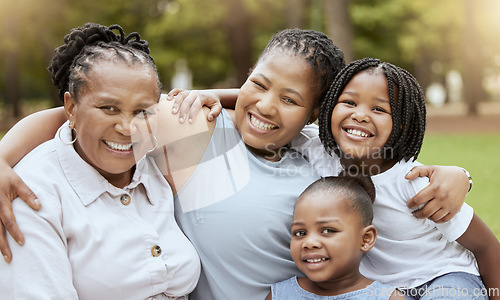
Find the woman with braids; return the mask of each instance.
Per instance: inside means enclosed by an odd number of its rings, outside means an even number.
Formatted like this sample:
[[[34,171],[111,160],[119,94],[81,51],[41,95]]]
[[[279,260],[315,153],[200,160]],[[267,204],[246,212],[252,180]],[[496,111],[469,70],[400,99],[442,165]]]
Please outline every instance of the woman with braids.
[[[235,111],[225,110],[211,123],[200,117],[194,118],[192,124],[180,124],[170,113],[175,102],[160,101],[158,114],[160,115],[158,127],[167,129],[157,136],[159,148],[152,154],[175,194],[175,213],[177,221],[200,255],[202,271],[199,283],[189,299],[264,299],[271,284],[300,274],[289,254],[290,227],[294,202],[303,190],[319,177],[304,158],[287,146],[307,123],[315,120],[319,112],[320,103],[338,71],[345,65],[342,52],[324,34],[310,30],[286,29],[273,36],[244,84],[239,91]],[[23,119],[21,128],[14,128],[5,137],[9,143],[2,141],[0,157],[2,165],[15,164],[25,148],[29,148],[34,141],[23,139],[14,141],[13,137],[37,130],[37,143],[44,134],[38,125],[50,123],[49,128],[56,127],[47,115],[50,111]],[[435,198],[429,205],[448,211],[457,204],[446,202],[448,209],[441,207],[441,198],[436,193],[444,192],[457,196],[460,206],[466,193],[460,185],[457,189],[456,181],[466,177],[461,169],[421,168],[422,173],[431,170],[435,173],[436,184],[420,196],[426,201]],[[17,241],[24,241],[8,211],[9,198],[0,201],[6,209],[1,210],[2,219]],[[1,167],[1,178],[11,178],[8,168]],[[13,186],[20,190],[18,182],[0,189],[4,194]],[[0,240],[0,248],[5,255],[7,246]],[[230,98],[232,91],[219,91]],[[431,210],[425,217],[432,215],[436,210]],[[7,183],[16,181],[11,179]]]
[[[161,87],[154,61],[150,56],[148,43],[136,33],[126,36],[119,25],[107,27],[96,24],[87,24],[73,30],[64,38],[65,44],[57,48],[49,68],[54,84],[58,89],[68,121],[60,128],[54,138],[34,149],[16,165],[15,170],[43,204],[39,211],[32,210],[22,201],[13,201],[13,208],[19,225],[26,237],[26,242],[22,247],[12,243],[17,259],[9,263],[0,263],[0,288],[3,299],[188,299],[184,296],[194,289],[200,273],[200,263],[196,251],[175,222],[172,192],[151,157],[142,159],[136,164],[136,158],[145,155],[138,141],[132,145],[133,127],[128,126],[133,118],[135,126],[143,126],[152,115],[150,107],[156,105],[160,97]]]
[[[410,73],[403,69],[376,59],[367,58],[353,62],[340,72],[328,93],[319,117],[320,137],[326,151],[337,155],[344,170],[352,174],[370,175],[376,187],[376,199],[373,205],[374,215],[373,223],[378,233],[376,246],[363,258],[360,270],[366,277],[396,286],[403,290],[408,296],[425,299],[443,298],[486,299],[483,281],[487,288],[500,288],[500,244],[492,232],[474,213],[471,207],[464,203],[459,213],[450,221],[440,224],[415,218],[405,202],[429,184],[427,178],[421,178],[411,181],[403,180],[404,174],[419,164],[416,159],[421,149],[424,136],[426,119],[425,99],[418,83]]]

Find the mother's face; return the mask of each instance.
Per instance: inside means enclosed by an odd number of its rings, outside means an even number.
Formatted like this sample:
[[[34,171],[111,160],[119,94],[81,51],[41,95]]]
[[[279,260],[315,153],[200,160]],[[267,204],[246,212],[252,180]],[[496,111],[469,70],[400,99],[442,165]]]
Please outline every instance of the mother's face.
[[[159,97],[156,77],[151,68],[145,65],[135,65],[129,66],[123,63],[101,62],[88,75],[86,86],[80,91],[77,102],[69,93],[65,93],[65,111],[76,132],[77,139],[74,145],[75,149],[82,158],[113,184],[118,185],[125,185],[129,183],[131,178],[131,170],[136,162],[133,150],[139,145],[132,142],[131,136],[134,132],[136,127],[132,126],[139,118],[143,118],[141,122],[152,121],[144,115],[151,116],[154,112],[155,106]]]
[[[315,100],[319,97],[318,80],[317,76],[307,62],[300,56],[280,52],[275,54],[270,54],[259,62],[240,90],[235,109],[235,124],[248,147],[255,153],[270,160],[276,160],[280,158],[279,149],[290,142],[300,131],[309,120],[314,120],[319,110],[315,108]]]

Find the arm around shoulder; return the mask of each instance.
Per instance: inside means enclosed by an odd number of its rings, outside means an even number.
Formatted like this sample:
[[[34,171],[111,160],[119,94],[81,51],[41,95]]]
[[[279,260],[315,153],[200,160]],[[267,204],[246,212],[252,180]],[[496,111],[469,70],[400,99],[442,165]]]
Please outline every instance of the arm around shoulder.
[[[34,194],[12,169],[21,159],[33,149],[42,143],[54,137],[56,131],[64,122],[66,118],[63,107],[41,111],[28,116],[21,120],[13,127],[8,132],[0,141],[0,217],[1,221],[0,228],[0,249],[5,261],[9,261],[13,258],[5,236],[5,228],[9,232],[16,241],[20,244],[24,244],[24,238],[16,223],[12,210],[11,201],[18,196],[25,201],[32,209],[40,209],[41,206]]]
[[[0,157],[3,159],[12,167],[28,153],[40,144],[53,138],[57,130],[66,120],[66,116],[63,107],[56,108],[45,110],[29,115],[21,120],[12,127],[0,141]]]
[[[483,221],[475,214],[474,214],[468,228],[462,236],[457,239],[457,242],[472,252],[476,259],[479,269],[480,274],[484,284],[489,291],[494,291],[494,294],[489,295],[489,299],[500,299],[499,290],[500,292],[500,273],[497,271],[500,270],[500,243],[493,233]]]

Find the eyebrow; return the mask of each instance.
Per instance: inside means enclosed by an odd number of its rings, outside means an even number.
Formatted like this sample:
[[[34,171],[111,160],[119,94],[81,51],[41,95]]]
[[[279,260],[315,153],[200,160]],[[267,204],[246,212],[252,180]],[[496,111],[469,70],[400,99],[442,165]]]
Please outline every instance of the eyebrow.
[[[380,102],[386,103],[390,103],[390,100],[384,99],[386,98],[375,97],[374,99],[378,100]],[[358,93],[349,91],[345,91],[340,95],[345,94],[351,95],[355,96],[358,96]]]
[[[122,104],[124,102],[119,100],[111,98],[104,98],[98,101],[98,105],[115,105],[117,106]],[[151,103],[153,104],[147,103],[138,103],[136,107],[136,108],[145,109],[155,105],[157,103]]]
[[[343,223],[336,218],[332,219],[327,219],[321,220],[314,222],[317,224],[335,223]],[[304,225],[304,223],[302,222],[294,222],[293,221],[292,226],[297,226]]]
[[[291,88],[285,88],[285,91],[291,93],[296,94],[303,102],[304,100],[300,93],[297,91]],[[266,82],[268,84],[272,85],[272,83],[270,79],[268,77],[261,73],[257,73],[256,75],[262,77]]]

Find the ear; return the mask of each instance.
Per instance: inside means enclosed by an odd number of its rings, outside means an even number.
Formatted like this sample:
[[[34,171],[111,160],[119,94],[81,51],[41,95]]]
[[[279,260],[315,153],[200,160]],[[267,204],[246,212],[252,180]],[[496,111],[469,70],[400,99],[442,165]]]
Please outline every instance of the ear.
[[[69,92],[65,92],[64,97],[64,110],[67,118],[70,122],[70,129],[74,129],[76,111],[77,109],[77,103],[75,99],[73,98]]]
[[[310,123],[308,124],[314,123],[317,119],[319,115],[320,109],[320,107],[315,107],[317,108],[314,108],[311,114],[308,122]]]
[[[376,240],[377,235],[377,231],[374,225],[370,225],[363,228],[363,236],[361,248],[360,250],[366,253],[374,247]]]

